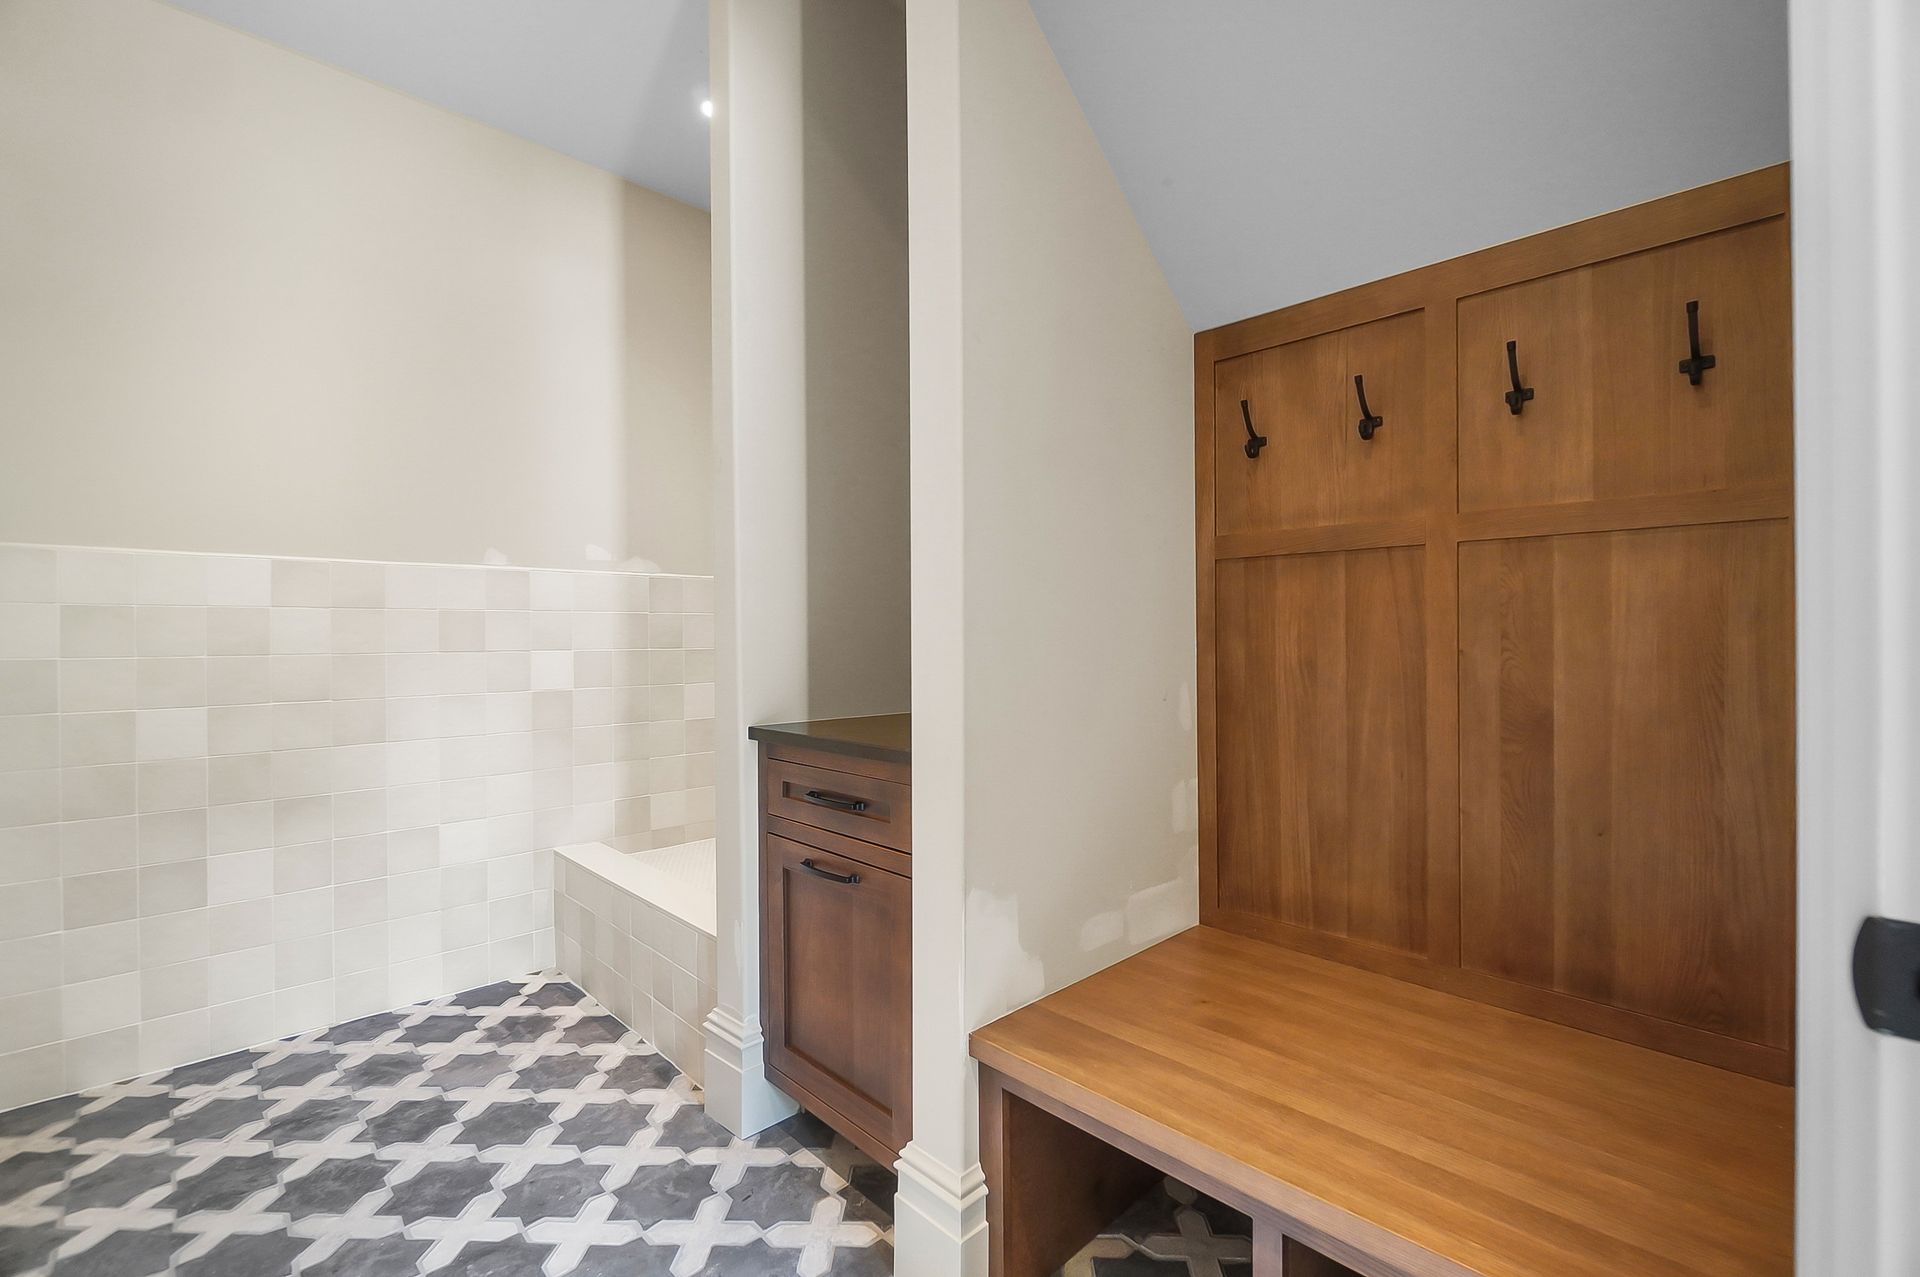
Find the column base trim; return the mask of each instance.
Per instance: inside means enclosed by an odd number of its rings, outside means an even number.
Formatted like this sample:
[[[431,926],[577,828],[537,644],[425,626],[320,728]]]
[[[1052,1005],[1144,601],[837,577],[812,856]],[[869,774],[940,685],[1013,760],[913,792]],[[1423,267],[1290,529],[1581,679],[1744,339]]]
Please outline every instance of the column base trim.
[[[988,1270],[986,1188],[983,1166],[978,1161],[957,1171],[912,1141],[903,1150],[895,1167],[900,1185],[895,1199],[896,1271],[922,1277],[984,1277]]]
[[[741,1139],[754,1135],[797,1112],[799,1106],[767,1078],[764,1061],[764,1040],[757,1018],[746,1019],[724,1006],[716,1006],[704,1021],[705,1051],[705,1097],[708,1114]]]

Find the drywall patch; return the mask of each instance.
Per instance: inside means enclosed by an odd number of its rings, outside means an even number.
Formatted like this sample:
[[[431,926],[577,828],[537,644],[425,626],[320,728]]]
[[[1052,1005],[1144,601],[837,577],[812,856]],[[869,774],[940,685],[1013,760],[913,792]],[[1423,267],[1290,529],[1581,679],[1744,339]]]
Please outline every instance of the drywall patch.
[[[1125,921],[1122,911],[1108,911],[1096,915],[1086,920],[1081,929],[1080,946],[1083,951],[1092,952],[1121,941],[1125,933]]]
[[[1198,870],[1196,847],[1195,855],[1187,860],[1182,873],[1173,879],[1142,890],[1129,897],[1125,909],[1126,940],[1134,949],[1142,948],[1197,924]]]
[[[971,1026],[976,1027],[1043,996],[1048,989],[1043,961],[1021,946],[1018,899],[974,888],[968,892],[965,930],[968,958],[967,1000]]]

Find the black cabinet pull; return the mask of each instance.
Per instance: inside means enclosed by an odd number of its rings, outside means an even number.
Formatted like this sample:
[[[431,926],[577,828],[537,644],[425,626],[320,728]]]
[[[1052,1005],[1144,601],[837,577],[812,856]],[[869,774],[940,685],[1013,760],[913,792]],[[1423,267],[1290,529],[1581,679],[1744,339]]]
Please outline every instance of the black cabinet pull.
[[[1699,330],[1699,300],[1691,300],[1686,304],[1690,357],[1679,362],[1678,371],[1687,376],[1690,384],[1695,387],[1702,385],[1704,372],[1715,367],[1717,363],[1715,356],[1702,353]]]
[[[1512,389],[1503,396],[1513,416],[1521,415],[1524,404],[1536,396],[1533,388],[1523,385],[1517,362],[1517,341],[1509,340],[1506,344],[1506,356]]]
[[[1383,418],[1373,413],[1370,409],[1365,395],[1363,375],[1355,374],[1354,383],[1360,409],[1362,415],[1357,426],[1360,438],[1365,441],[1370,441],[1377,430],[1383,426]]]
[[[811,858],[801,860],[801,867],[815,876],[844,885],[857,885],[862,880],[858,873],[844,875],[835,873],[817,866]]]
[[[867,801],[814,789],[808,789],[803,795],[806,800],[815,804],[853,813],[864,813],[868,808]]]
[[[1257,458],[1261,450],[1269,443],[1266,437],[1257,433],[1251,419],[1249,400],[1242,399],[1240,405],[1248,438],[1242,449],[1249,459]]]

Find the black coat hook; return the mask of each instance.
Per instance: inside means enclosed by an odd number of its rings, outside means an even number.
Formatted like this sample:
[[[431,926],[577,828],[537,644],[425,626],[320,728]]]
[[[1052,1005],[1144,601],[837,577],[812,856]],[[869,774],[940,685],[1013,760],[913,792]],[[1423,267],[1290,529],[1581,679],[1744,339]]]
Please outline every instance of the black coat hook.
[[[1249,401],[1242,399],[1240,405],[1248,438],[1244,446],[1245,455],[1249,458],[1256,458],[1268,442],[1266,437],[1257,433],[1251,419]]]
[[[1513,416],[1521,415],[1524,404],[1536,396],[1533,388],[1523,385],[1517,363],[1517,341],[1509,340],[1506,344],[1506,353],[1512,389],[1503,396]]]
[[[1699,300],[1691,300],[1686,305],[1690,352],[1690,357],[1679,362],[1678,371],[1688,377],[1691,386],[1702,386],[1704,372],[1715,367],[1717,363],[1715,356],[1701,353],[1698,316]]]
[[[1362,415],[1357,426],[1360,439],[1370,441],[1376,432],[1384,423],[1381,417],[1372,413],[1368,405],[1365,394],[1363,376],[1355,373],[1354,383],[1360,409]]]

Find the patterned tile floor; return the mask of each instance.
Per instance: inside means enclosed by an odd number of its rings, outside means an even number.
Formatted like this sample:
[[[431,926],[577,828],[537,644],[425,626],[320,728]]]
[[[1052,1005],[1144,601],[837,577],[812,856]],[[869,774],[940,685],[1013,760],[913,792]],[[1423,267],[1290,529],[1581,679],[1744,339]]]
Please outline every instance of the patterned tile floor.
[[[1171,1178],[1149,1192],[1063,1267],[1058,1277],[1249,1277],[1251,1270],[1251,1221],[1244,1215]]]
[[[496,985],[307,1033],[261,1047],[0,1114],[0,1277],[276,1277],[407,1277],[428,1272],[454,1277],[771,1275],[881,1277],[892,1272],[892,1176],[804,1115],[743,1142],[706,1117],[697,1087],[572,984],[545,977]]]

